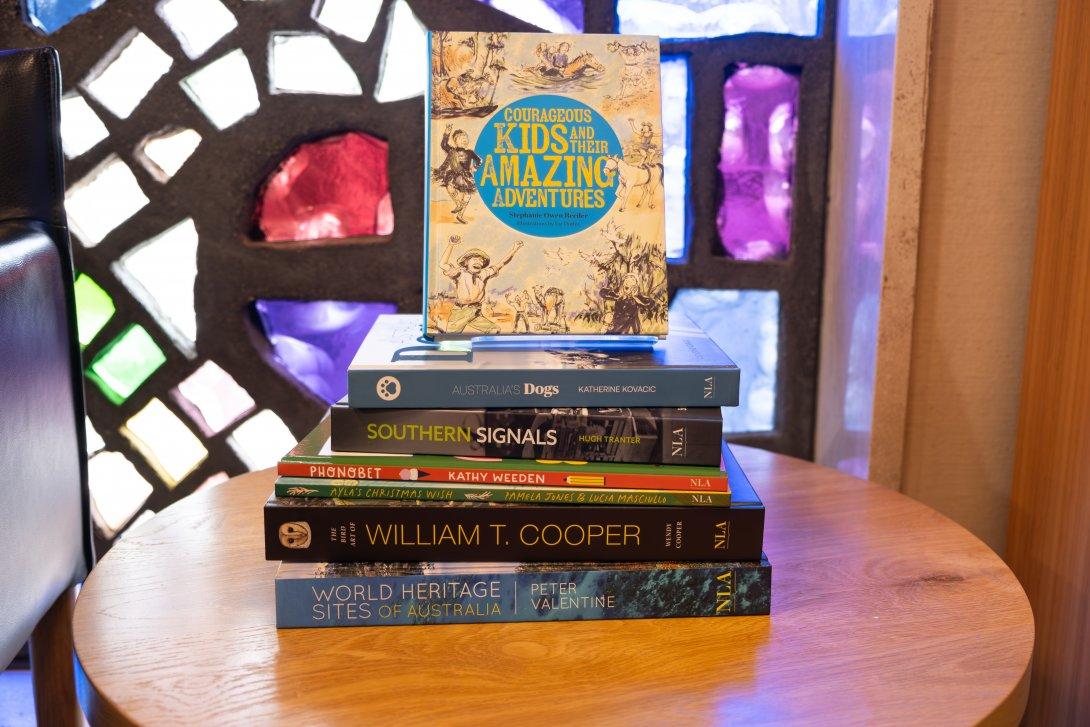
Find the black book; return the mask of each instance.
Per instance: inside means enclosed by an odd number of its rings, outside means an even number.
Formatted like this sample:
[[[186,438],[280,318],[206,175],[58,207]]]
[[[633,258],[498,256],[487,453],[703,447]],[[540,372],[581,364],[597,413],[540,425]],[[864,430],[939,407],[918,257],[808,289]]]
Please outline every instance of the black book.
[[[544,562],[591,561],[749,561],[761,558],[765,508],[725,444],[723,454],[732,490],[731,507],[702,506],[617,508],[613,507],[463,502],[413,502],[270,497],[264,507],[266,554],[268,560],[339,562],[370,561],[527,561]]]
[[[445,455],[533,459],[719,466],[721,457],[722,417],[719,407],[683,408],[588,408],[356,409],[342,401],[331,408],[332,450],[350,452]]]

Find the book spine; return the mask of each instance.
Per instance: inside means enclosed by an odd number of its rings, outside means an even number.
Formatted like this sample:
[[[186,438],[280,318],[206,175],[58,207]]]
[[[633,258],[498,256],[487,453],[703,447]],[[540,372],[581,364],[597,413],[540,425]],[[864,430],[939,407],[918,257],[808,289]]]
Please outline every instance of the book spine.
[[[641,408],[583,409],[357,409],[337,405],[331,409],[332,450],[344,452],[441,455],[634,463],[719,466],[721,456],[722,420],[718,409]]]
[[[439,486],[397,482],[371,482],[363,480],[319,480],[300,478],[278,478],[275,487],[276,497],[295,497],[384,500],[479,502],[552,504],[564,505],[665,506],[672,507],[689,505],[727,507],[730,503],[730,493],[681,492],[642,490],[606,490],[594,488],[554,488],[470,485]]]
[[[495,485],[502,484],[559,487],[581,486],[614,489],[666,490],[690,492],[727,492],[727,476],[711,477],[695,477],[688,475],[671,475],[658,469],[646,474],[577,470],[509,470],[448,467],[409,468],[384,465],[359,465],[298,462],[281,460],[277,467],[278,475],[286,477],[404,481],[465,484],[470,483]]]
[[[556,571],[525,571],[494,574],[460,574],[277,579],[275,587],[277,628],[287,628],[588,620],[769,615],[771,602],[771,567],[767,561],[746,563],[697,564],[693,567],[633,569],[601,567]]]
[[[266,559],[311,562],[401,561],[528,561],[533,562],[755,560],[760,559],[764,516],[764,508],[660,507],[625,508],[588,506],[419,503],[394,506],[384,501],[355,501],[349,504],[301,499],[269,499],[264,510]]]
[[[355,408],[434,408],[573,407],[683,407],[734,406],[738,404],[739,375],[737,369],[705,368],[617,369],[512,370],[496,369],[457,370],[422,367],[418,369],[349,369],[348,374],[348,404]],[[378,394],[379,380],[391,378],[398,381],[397,397],[384,399]]]

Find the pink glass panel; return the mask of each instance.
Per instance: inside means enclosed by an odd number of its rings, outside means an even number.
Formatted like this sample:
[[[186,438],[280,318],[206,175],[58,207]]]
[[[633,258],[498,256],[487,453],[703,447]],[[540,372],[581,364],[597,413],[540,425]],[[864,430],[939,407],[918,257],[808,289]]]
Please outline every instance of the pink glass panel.
[[[300,145],[284,158],[260,189],[255,214],[255,224],[263,239],[270,242],[330,239],[391,234],[394,224],[387,171],[388,147],[385,141],[360,132],[348,132]]]
[[[724,86],[725,116],[719,163],[723,194],[717,218],[720,239],[728,256],[743,260],[784,259],[789,253],[791,204],[795,154],[799,84],[797,76],[774,66],[741,64],[729,77]]]

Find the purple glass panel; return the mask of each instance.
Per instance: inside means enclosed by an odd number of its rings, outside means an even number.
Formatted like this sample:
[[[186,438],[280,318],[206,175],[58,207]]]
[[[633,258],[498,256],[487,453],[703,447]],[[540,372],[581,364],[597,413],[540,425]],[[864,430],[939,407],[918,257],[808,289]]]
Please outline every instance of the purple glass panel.
[[[774,66],[741,64],[728,78],[724,87],[725,116],[719,167],[722,179],[723,196],[717,218],[720,239],[728,256],[743,260],[786,259],[789,251],[791,201],[795,154],[799,82],[797,76]]]
[[[395,304],[375,302],[264,300],[257,300],[253,304],[277,360],[292,377],[329,405],[343,398],[347,391],[347,367],[378,315],[397,312]]]
[[[550,32],[565,33],[581,33],[584,29],[584,0],[477,0]]]

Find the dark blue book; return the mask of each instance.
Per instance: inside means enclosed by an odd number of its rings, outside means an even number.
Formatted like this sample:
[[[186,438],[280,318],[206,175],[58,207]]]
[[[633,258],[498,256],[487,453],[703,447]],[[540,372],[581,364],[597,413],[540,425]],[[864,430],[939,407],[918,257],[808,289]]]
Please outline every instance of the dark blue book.
[[[671,313],[668,337],[642,349],[475,347],[470,341],[435,343],[423,338],[419,315],[380,315],[348,369],[348,405],[358,408],[593,407],[682,407],[733,406],[738,404],[739,369],[714,341],[682,313]]]
[[[548,563],[283,563],[275,578],[277,628],[590,620],[683,617],[716,617],[769,614],[771,602],[771,564],[764,556],[757,562]]]

